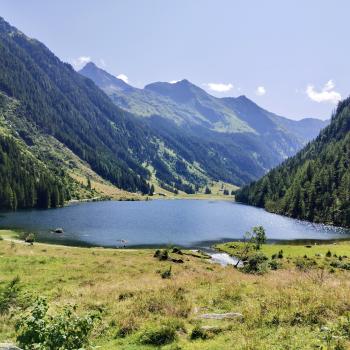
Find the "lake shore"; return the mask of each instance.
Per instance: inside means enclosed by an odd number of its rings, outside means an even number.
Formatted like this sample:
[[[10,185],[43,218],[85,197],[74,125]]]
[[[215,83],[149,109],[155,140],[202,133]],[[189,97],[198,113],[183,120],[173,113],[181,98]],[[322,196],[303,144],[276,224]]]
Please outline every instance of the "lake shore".
[[[24,244],[17,241],[15,232],[1,230],[0,235],[6,239],[0,241],[0,289],[18,275],[20,279],[20,300],[26,295],[27,303],[37,295],[44,296],[48,300],[51,312],[58,312],[62,305],[77,304],[77,313],[81,314],[100,309],[101,318],[91,338],[92,345],[108,350],[117,349],[149,349],[154,347],[140,343],[140,337],[147,332],[156,332],[160,329],[175,330],[174,337],[163,349],[208,349],[229,347],[233,349],[275,349],[284,348],[293,343],[296,348],[309,349],[322,343],[322,326],[337,325],[346,311],[350,294],[350,272],[342,268],[332,267],[345,250],[350,253],[350,243],[308,248],[308,258],[316,261],[318,269],[304,270],[297,267],[299,258],[307,261],[297,249],[290,246],[283,246],[284,257],[279,260],[281,267],[263,275],[245,274],[230,266],[224,267],[196,254],[182,255],[169,249],[169,257],[174,260],[160,260],[154,257],[155,249],[123,249],[70,247],[44,243]],[[0,342],[5,341],[15,342],[14,319],[10,314],[1,314],[0,319]],[[241,314],[243,319],[205,319],[203,315],[222,315],[231,313]],[[262,251],[268,254],[278,253],[280,247],[275,245],[264,245]],[[20,313],[22,305],[19,301],[11,312]],[[170,275],[166,279],[161,276],[170,268]],[[331,257],[326,257],[327,249],[331,249]],[[341,264],[346,264],[348,258],[342,258]],[[271,328],[271,322],[279,324]],[[322,277],[318,271],[324,271]],[[345,338],[345,344],[350,345]]]

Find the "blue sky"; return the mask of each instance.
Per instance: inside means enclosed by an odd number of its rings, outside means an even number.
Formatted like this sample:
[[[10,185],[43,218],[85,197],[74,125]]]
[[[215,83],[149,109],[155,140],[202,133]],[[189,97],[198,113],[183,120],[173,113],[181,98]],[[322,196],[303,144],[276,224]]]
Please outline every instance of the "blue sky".
[[[0,15],[28,35],[42,41],[60,58],[77,66],[89,60],[139,87],[154,81],[174,81],[186,78],[217,96],[238,96],[244,94],[262,106],[273,112],[296,119],[309,116],[325,119],[329,117],[339,99],[350,95],[350,65],[349,24],[350,2],[346,0],[283,0],[212,0],[124,0],[73,0],[48,1],[40,0],[2,0]]]

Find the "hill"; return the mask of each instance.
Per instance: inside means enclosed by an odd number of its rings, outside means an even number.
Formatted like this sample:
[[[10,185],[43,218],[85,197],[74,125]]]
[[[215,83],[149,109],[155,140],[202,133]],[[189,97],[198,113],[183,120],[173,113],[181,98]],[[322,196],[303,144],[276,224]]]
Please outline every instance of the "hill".
[[[346,227],[350,227],[350,97],[339,104],[329,126],[325,128],[315,140],[311,142],[296,155],[286,161],[278,167],[272,170],[265,176],[240,190],[236,195],[236,199],[241,202],[265,208],[270,211],[301,219]]]

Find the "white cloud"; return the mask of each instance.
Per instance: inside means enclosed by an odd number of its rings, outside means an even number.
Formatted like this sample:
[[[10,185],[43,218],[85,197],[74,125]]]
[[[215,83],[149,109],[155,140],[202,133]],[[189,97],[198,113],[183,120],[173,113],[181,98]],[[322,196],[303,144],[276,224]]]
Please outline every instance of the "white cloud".
[[[230,83],[224,84],[226,83],[207,83],[206,85],[208,86],[209,90],[221,93],[226,92],[227,92],[233,89],[234,85]]]
[[[106,68],[107,66],[107,65],[104,59],[102,58],[100,58],[99,61],[100,65],[102,68]]]
[[[91,57],[87,56],[81,56],[77,58],[72,60],[72,63],[75,69],[77,70],[81,69],[84,65],[91,61]]]
[[[169,81],[170,84],[174,84],[180,81],[181,80],[173,80]]]
[[[341,94],[338,92],[334,90],[336,84],[332,81],[334,80],[329,80],[323,87],[320,91],[316,91],[314,86],[310,84],[307,86],[306,91],[307,96],[312,100],[319,103],[322,102],[327,102],[336,104],[337,102],[341,100]]]
[[[258,86],[256,89],[255,94],[258,96],[262,96],[266,94],[266,90],[264,86]]]
[[[117,78],[122,80],[126,83],[128,83],[129,79],[125,74],[119,74],[117,77]]]

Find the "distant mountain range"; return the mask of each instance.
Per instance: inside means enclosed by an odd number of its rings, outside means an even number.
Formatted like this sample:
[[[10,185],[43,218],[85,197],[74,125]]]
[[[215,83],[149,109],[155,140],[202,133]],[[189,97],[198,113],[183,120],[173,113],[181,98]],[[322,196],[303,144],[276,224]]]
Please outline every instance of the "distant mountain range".
[[[90,62],[79,72],[94,81],[102,90],[108,94],[116,105],[146,120],[149,126],[164,137],[176,138],[180,137],[185,144],[192,139],[201,144],[204,154],[202,158],[204,162],[198,161],[204,168],[207,161],[207,156],[214,149],[226,169],[232,169],[231,173],[221,178],[227,181],[240,185],[262,176],[266,171],[297,152],[306,143],[317,136],[319,132],[328,122],[312,118],[308,118],[297,121],[282,117],[265,110],[243,95],[237,98],[216,98],[187,80],[182,80],[175,83],[158,82],[147,85],[144,89],[135,88],[98,67],[94,63]],[[211,176],[221,176],[208,170]]]
[[[322,130],[318,137],[299,152],[263,177],[259,180],[241,189],[236,196],[237,200],[252,205],[263,207],[270,211],[301,219],[346,227],[350,227],[350,97],[346,100],[340,102],[329,126]]]
[[[91,190],[88,179],[96,180],[104,186],[108,183],[130,192],[150,194],[154,183],[170,191],[192,193],[199,189],[203,190],[208,183],[220,180],[241,186],[263,175],[267,170],[293,154],[318,133],[325,123],[314,119],[308,119],[298,122],[277,116],[261,108],[245,97],[217,99],[186,80],[174,84],[164,83],[153,83],[142,89],[134,88],[90,63],[78,74],[69,64],[61,62],[51,51],[38,41],[30,38],[0,18],[0,208],[50,207],[60,205],[66,199],[80,197]]]

